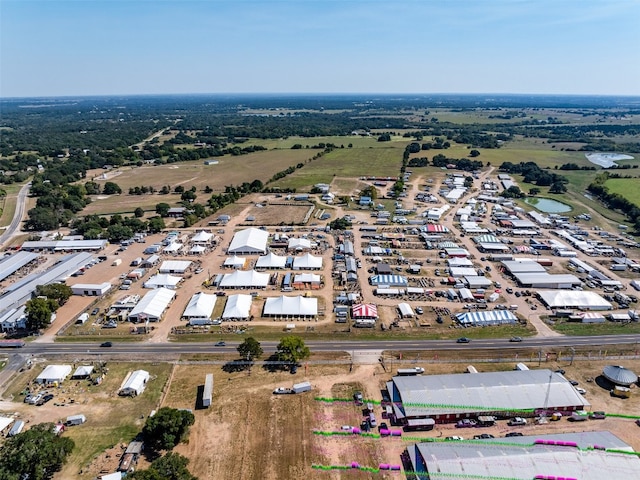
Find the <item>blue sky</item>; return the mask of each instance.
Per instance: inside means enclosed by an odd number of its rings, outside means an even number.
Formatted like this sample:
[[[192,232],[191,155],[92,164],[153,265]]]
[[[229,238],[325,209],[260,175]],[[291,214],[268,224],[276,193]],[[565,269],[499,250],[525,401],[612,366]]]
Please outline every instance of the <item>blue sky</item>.
[[[291,0],[287,1],[215,0],[0,0],[0,93],[2,97],[84,95],[188,93],[500,93],[640,95],[640,0]]]

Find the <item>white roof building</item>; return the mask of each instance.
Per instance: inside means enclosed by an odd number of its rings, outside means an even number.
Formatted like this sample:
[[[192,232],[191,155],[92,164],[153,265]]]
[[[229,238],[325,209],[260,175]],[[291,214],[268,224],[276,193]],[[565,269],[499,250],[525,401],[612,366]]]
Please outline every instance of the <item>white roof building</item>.
[[[183,318],[192,319],[210,319],[216,304],[217,296],[213,294],[207,294],[202,292],[198,292],[192,296],[182,315]]]
[[[321,276],[314,274],[307,273],[301,274],[294,275],[293,284],[303,284],[301,283],[319,284],[321,281]]]
[[[238,294],[229,296],[222,315],[222,319],[244,319],[249,318],[252,299],[251,295],[243,294]]]
[[[305,269],[316,270],[321,269],[323,264],[322,257],[316,257],[308,253],[300,257],[295,257],[293,261],[293,269],[296,270]]]
[[[281,296],[275,297],[267,298],[264,305],[263,316],[286,317],[313,317],[317,316],[318,310],[317,298],[298,296],[293,297]]]
[[[184,274],[190,266],[192,262],[190,261],[182,261],[170,260],[168,261],[164,261],[161,265],[159,269],[159,273],[171,273]]]
[[[48,365],[41,374],[38,375],[35,380],[38,383],[43,384],[47,384],[56,382],[60,383],[64,381],[71,372],[73,368],[69,365]]]
[[[129,321],[137,322],[148,321],[156,322],[161,320],[162,315],[174,298],[176,294],[174,290],[163,288],[159,288],[147,293],[136,305],[129,314],[128,317]]]
[[[239,231],[235,234],[228,249],[228,253],[233,254],[259,254],[263,255],[267,253],[267,248],[268,232],[254,227]]]
[[[144,283],[144,288],[152,289],[163,288],[171,289],[175,289],[182,279],[183,278],[167,274],[157,274]]]
[[[107,293],[112,287],[111,283],[106,282],[98,284],[76,284],[71,286],[71,289],[74,295],[87,296],[101,296]]]
[[[413,310],[409,304],[405,302],[398,304],[398,309],[400,313],[403,318],[410,317],[414,317],[415,315],[414,311]]]
[[[253,270],[245,271],[237,270],[232,273],[224,275],[219,285],[220,288],[266,288],[268,284],[270,275],[267,273],[260,273]]]
[[[203,253],[206,251],[206,247],[202,245],[195,245],[190,248],[189,253],[198,255]]]
[[[228,257],[226,258],[223,264],[223,267],[230,268],[238,269],[243,267],[244,266],[246,262],[246,258],[244,257],[240,257],[236,255],[232,255],[234,256]]]
[[[198,231],[191,239],[191,243],[198,244],[209,244],[213,241],[214,235],[208,232],[202,231]]]
[[[538,291],[537,294],[541,301],[549,308],[581,308],[587,310],[612,310],[612,304],[607,301],[598,294],[594,292],[586,291],[562,290],[560,291]]]
[[[175,253],[179,252],[182,248],[183,244],[177,242],[173,242],[164,248],[163,251],[165,253]]]
[[[307,250],[311,249],[312,245],[311,240],[304,238],[290,238],[288,242],[288,250]]]
[[[85,378],[90,376],[94,369],[94,366],[88,365],[84,365],[86,366],[79,366],[75,371],[72,376],[72,378]]]
[[[126,377],[118,393],[119,395],[124,396],[135,396],[139,395],[143,392],[150,377],[149,372],[142,370],[136,370]]]
[[[256,268],[275,269],[280,269],[285,268],[287,259],[283,256],[278,256],[271,252],[270,251],[267,255],[261,256],[258,259],[255,266]]]

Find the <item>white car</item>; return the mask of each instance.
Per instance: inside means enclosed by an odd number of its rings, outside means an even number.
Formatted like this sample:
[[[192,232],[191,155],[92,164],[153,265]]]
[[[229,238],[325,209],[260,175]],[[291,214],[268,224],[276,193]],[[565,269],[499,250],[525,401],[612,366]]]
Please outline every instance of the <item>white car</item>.
[[[416,307],[416,309],[415,310],[417,314],[423,314],[424,312],[422,308],[423,307]]]
[[[587,393],[586,390],[580,387],[576,387],[576,391],[581,394],[584,395]]]
[[[450,441],[461,441],[465,439],[461,436],[449,436],[445,438],[445,440]]]

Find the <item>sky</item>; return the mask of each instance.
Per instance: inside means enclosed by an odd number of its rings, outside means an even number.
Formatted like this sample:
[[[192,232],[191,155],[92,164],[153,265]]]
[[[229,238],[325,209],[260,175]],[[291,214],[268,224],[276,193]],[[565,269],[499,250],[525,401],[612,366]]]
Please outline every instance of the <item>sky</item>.
[[[0,97],[213,93],[480,93],[640,95],[640,0],[180,0],[0,0]]]

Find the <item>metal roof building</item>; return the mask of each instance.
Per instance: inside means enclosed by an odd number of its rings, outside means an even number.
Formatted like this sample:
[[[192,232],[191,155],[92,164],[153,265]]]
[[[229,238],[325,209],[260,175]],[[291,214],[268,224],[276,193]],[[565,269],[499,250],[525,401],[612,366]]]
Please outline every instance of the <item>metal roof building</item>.
[[[582,284],[581,280],[574,275],[570,274],[550,274],[546,273],[526,273],[514,274],[514,277],[521,287],[536,288],[563,289],[569,289]]]
[[[471,442],[459,441],[421,443],[407,447],[407,453],[417,478],[423,480],[443,477],[449,479],[486,478],[561,479],[599,480],[613,476],[617,478],[637,478],[637,473],[640,468],[640,459],[635,455],[609,451],[604,449],[629,451],[630,447],[609,432],[585,432],[580,434],[545,435],[514,437],[507,439],[493,439]]]
[[[27,241],[22,244],[21,249],[25,251],[89,251],[98,251],[103,249],[108,244],[107,240],[62,240],[58,241]]]
[[[603,370],[603,376],[608,380],[618,385],[626,386],[627,387],[634,383],[638,381],[638,377],[633,371],[621,366],[608,365]]]
[[[39,254],[21,251],[15,254],[4,256],[0,262],[0,281],[3,280],[21,268],[39,257]]]
[[[562,376],[547,369],[538,370],[491,372],[469,375],[465,374],[435,375],[416,377],[394,377],[386,385],[392,402],[395,416],[398,421],[404,422],[410,418],[432,418],[439,423],[455,422],[460,418],[482,415],[515,416],[531,416],[542,410],[565,411],[581,410],[591,404]]]
[[[511,274],[515,275],[521,273],[546,273],[546,269],[541,265],[535,261],[527,259],[528,260],[513,260],[500,262]]]

